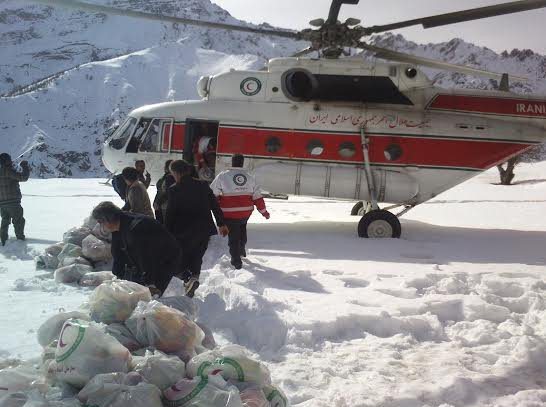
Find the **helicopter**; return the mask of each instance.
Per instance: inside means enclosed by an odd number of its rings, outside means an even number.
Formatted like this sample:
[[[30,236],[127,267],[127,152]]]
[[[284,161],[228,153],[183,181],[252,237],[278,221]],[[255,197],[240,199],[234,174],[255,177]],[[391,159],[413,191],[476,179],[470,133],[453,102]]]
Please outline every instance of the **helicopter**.
[[[142,159],[155,180],[161,177],[166,160],[182,158],[199,167],[198,152],[207,158],[202,178],[206,179],[229,167],[231,155],[240,152],[264,189],[271,193],[305,195],[358,201],[351,214],[361,216],[357,230],[358,236],[369,238],[398,238],[402,234],[399,217],[415,206],[546,140],[546,96],[519,95],[509,92],[509,81],[524,79],[393,51],[366,43],[362,39],[370,35],[417,25],[430,28],[546,7],[546,0],[523,0],[372,27],[362,27],[358,19],[350,18],[343,22],[337,21],[341,5],[357,5],[360,0],[332,0],[327,19],[311,20],[311,28],[300,31],[243,26],[162,15],[70,0],[33,0],[43,3],[102,13],[288,38],[309,41],[309,46],[289,57],[271,59],[264,70],[246,71],[234,70],[200,78],[196,87],[201,100],[159,103],[138,108],[129,113],[127,118],[104,142],[102,159],[106,168],[114,174]],[[499,91],[446,89],[435,87],[419,66],[489,77],[499,81]],[[347,48],[364,50],[390,62],[368,61],[363,58],[345,57]],[[317,51],[319,58],[304,57]],[[402,208],[396,215],[390,211]],[[381,208],[380,203],[391,204]]]

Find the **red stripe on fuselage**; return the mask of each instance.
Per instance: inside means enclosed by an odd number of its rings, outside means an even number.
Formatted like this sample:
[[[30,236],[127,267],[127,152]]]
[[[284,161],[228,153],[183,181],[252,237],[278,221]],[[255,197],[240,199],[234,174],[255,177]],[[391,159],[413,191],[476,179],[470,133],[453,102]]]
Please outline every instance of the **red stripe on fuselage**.
[[[440,110],[477,113],[528,118],[546,118],[546,100],[533,100],[517,98],[486,97],[480,96],[454,95],[439,94],[433,99],[428,108],[431,110]]]
[[[457,139],[438,139],[416,136],[370,135],[370,161],[375,164],[418,166],[455,167],[483,170],[489,168],[530,147],[532,144],[495,141],[488,141]],[[222,154],[231,154],[240,153],[245,155],[298,160],[311,160],[329,162],[364,163],[360,134],[315,133],[304,131],[250,128],[220,127],[217,153]],[[385,149],[392,144],[396,144],[403,150],[400,159],[390,161],[385,156]],[[348,143],[353,145],[354,155],[347,157],[340,154],[340,147]],[[310,146],[317,141],[323,144],[323,152],[319,155],[312,155]],[[281,143],[278,151],[269,151],[267,147],[273,136]]]

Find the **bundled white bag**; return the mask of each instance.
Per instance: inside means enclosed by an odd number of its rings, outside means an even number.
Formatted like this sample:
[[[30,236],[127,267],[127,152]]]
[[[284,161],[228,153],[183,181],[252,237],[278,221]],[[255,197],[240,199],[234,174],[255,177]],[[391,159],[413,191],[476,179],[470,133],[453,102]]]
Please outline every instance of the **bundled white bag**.
[[[185,364],[178,356],[170,356],[158,351],[153,352],[147,351],[145,355],[135,365],[133,370],[143,376],[146,380],[148,382],[157,386],[160,390],[164,390],[169,387],[175,384],[179,381],[185,378]]]
[[[118,323],[113,323],[105,327],[105,332],[115,338],[124,346],[130,351],[132,352],[142,348],[144,346],[139,343],[131,332],[124,324]]]
[[[149,302],[140,302],[137,306],[132,315],[126,320],[126,325],[140,343],[146,346],[151,346],[165,353],[175,353],[181,356],[192,357],[195,353],[195,347],[201,344],[204,337],[203,331],[193,322],[186,317],[182,312],[164,305],[156,301]]]
[[[216,347],[216,343],[213,334],[212,330],[207,326],[200,322],[196,322],[196,323],[203,331],[205,336],[202,342],[202,345],[205,349],[204,351],[209,350],[215,349]]]
[[[65,243],[64,242],[60,242],[46,248],[44,252],[46,254],[57,257],[61,252],[65,245]]]
[[[286,396],[278,387],[271,385],[267,385],[262,388],[266,398],[269,402],[271,407],[290,407],[290,404]]]
[[[188,319],[195,320],[198,312],[197,304],[196,304],[195,300],[184,295],[182,296],[168,297],[164,296],[157,300],[159,302],[170,307],[178,310],[184,313]]]
[[[246,388],[241,390],[240,391],[240,396],[244,407],[270,407],[270,404],[266,397],[264,393],[259,387],[254,386],[250,386]]]
[[[59,264],[59,259],[58,261],[57,255],[53,255],[48,253],[43,254],[35,257],[34,260],[36,265],[36,269],[54,269],[58,268]]]
[[[63,262],[66,257],[70,257],[75,258],[81,257],[82,253],[82,250],[80,246],[70,243],[66,243],[68,244],[65,244],[61,251],[58,255],[58,259],[60,264]]]
[[[106,231],[101,225],[97,223],[92,229],[92,235],[93,235],[99,239],[107,242],[111,242],[112,238],[112,236],[111,232]]]
[[[27,365],[20,365],[13,367],[8,367],[0,370],[0,397],[19,392],[36,389],[44,394],[47,390],[48,386],[45,382],[45,377],[40,369]]]
[[[68,284],[73,283],[77,283],[84,275],[88,273],[93,272],[93,268],[91,266],[79,264],[73,264],[71,265],[62,267],[56,270],[55,271],[54,276],[55,282]]]
[[[107,281],[113,280],[115,277],[111,271],[101,271],[99,272],[90,272],[81,277],[78,283],[80,286],[89,287],[96,287]]]
[[[83,256],[95,262],[104,261],[108,261],[112,258],[111,251],[111,246],[107,243],[90,234],[82,240],[82,250]]]
[[[78,399],[88,406],[107,407],[162,407],[161,393],[157,387],[152,384],[145,383],[139,374],[133,372],[128,374],[122,373],[99,374],[86,384],[84,388],[78,393]]]
[[[89,320],[89,316],[81,312],[77,311],[71,312],[61,312],[47,319],[38,329],[37,334],[38,341],[42,347],[50,346],[50,344],[58,339],[63,326],[66,321],[71,318],[83,320]]]
[[[266,366],[261,363],[250,358],[249,352],[244,348],[238,345],[227,345],[216,350],[212,350],[193,357],[186,366],[188,377],[201,376],[205,376],[212,373],[221,375],[226,380],[235,380],[241,382],[252,382],[260,386],[271,384],[270,373]]]
[[[168,407],[176,407],[180,406],[187,407],[243,407],[239,392],[236,387],[230,385],[219,375],[198,377],[192,379],[183,379],[163,392],[165,403]]]
[[[84,238],[91,234],[91,229],[87,227],[83,226],[81,227],[75,227],[70,229],[63,234],[63,242],[73,244],[82,247],[82,242]]]
[[[90,261],[80,256],[81,257],[64,257],[62,261],[59,262],[58,268],[67,266],[75,264],[81,264],[83,265],[92,266]]]
[[[58,380],[69,384],[77,388],[82,388],[92,378],[98,374],[117,372],[127,373],[131,356],[129,351],[114,338],[104,332],[100,326],[92,322],[75,319],[68,319],[64,325],[60,334],[54,361],[49,364],[49,374],[54,376]]]
[[[132,313],[139,301],[151,301],[151,295],[148,288],[136,283],[123,280],[114,280],[104,282],[95,289],[91,295],[89,301],[91,317],[94,321],[110,324],[116,322],[124,322]]]

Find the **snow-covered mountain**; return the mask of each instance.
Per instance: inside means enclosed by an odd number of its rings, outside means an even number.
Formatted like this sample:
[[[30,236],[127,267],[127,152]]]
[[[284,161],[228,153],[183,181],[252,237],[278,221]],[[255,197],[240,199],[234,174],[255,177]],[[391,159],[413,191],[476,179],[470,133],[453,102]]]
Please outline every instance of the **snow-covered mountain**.
[[[0,100],[0,150],[9,152],[15,157],[22,155],[32,163],[35,173],[41,176],[93,176],[105,174],[100,159],[100,147],[104,131],[135,107],[161,101],[197,98],[195,84],[199,76],[221,72],[230,68],[247,69],[262,67],[267,58],[289,54],[307,45],[292,40],[138,20],[131,18],[57,9],[14,0],[0,0],[0,94],[4,95]],[[546,94],[546,58],[531,51],[514,51],[501,54],[456,39],[447,43],[420,45],[407,41],[401,36],[388,34],[371,39],[376,44],[398,50],[496,71],[522,75],[531,78],[527,84],[514,84],[514,91]],[[98,3],[188,17],[245,25],[208,0],[93,0]],[[428,71],[440,86],[451,87],[493,88],[493,81],[444,72]]]

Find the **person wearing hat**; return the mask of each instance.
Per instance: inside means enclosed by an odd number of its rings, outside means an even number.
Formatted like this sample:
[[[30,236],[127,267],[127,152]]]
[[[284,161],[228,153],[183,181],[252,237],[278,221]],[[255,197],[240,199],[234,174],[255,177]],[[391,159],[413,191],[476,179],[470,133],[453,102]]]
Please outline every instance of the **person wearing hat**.
[[[30,169],[27,161],[21,161],[21,172],[15,169],[10,155],[3,152],[0,156],[0,214],[1,218],[0,235],[0,241],[3,247],[8,239],[8,229],[11,222],[13,224],[17,240],[25,240],[24,228],[25,226],[25,220],[23,216],[24,211],[21,205],[21,193],[19,183],[29,180]]]

